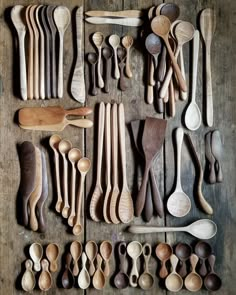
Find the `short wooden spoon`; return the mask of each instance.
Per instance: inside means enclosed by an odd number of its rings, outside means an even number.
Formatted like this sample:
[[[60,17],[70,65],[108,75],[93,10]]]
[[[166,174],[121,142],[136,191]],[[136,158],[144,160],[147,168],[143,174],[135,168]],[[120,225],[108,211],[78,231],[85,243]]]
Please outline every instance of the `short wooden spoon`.
[[[102,51],[102,47],[104,40],[104,36],[101,32],[97,32],[93,34],[92,37],[93,42],[98,50],[98,61],[97,68],[98,82],[98,86],[99,88],[103,88],[104,86],[104,82],[101,73],[101,61]]]

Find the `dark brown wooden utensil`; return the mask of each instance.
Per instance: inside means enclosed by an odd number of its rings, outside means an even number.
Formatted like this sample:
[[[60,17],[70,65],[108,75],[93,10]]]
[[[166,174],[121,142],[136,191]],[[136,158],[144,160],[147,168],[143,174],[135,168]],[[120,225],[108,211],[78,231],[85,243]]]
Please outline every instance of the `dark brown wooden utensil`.
[[[147,117],[145,123],[142,141],[142,144],[145,156],[145,170],[141,187],[136,200],[135,207],[136,215],[139,217],[144,207],[146,191],[146,187],[150,168],[154,159],[160,151],[161,148],[164,141],[166,126],[167,122],[166,120]]]
[[[175,249],[175,253],[176,255],[182,263],[178,270],[178,274],[183,278],[188,274],[187,269],[186,262],[190,257],[192,253],[192,250],[191,246],[185,243],[178,243]]]
[[[127,89],[127,85],[126,84],[124,75],[125,61],[124,63],[126,56],[126,49],[120,47],[118,48],[117,49],[117,54],[119,61],[120,76],[119,83],[119,88],[123,91],[125,91]]]
[[[113,55],[113,52],[111,48],[109,47],[105,47],[102,49],[102,53],[104,60],[105,58],[105,69],[104,90],[107,93],[109,93],[109,78],[111,75],[111,59]]]
[[[70,253],[67,253],[66,258],[65,271],[63,272],[62,279],[62,284],[63,288],[67,289],[71,289],[74,285],[74,277],[71,270],[70,265],[71,265],[72,257]]]
[[[205,287],[210,291],[216,291],[220,289],[222,283],[220,278],[214,271],[214,267],[216,258],[213,254],[209,256],[208,261],[211,269],[207,276],[205,277],[204,282]]]
[[[118,252],[120,263],[119,267],[119,271],[116,275],[114,279],[114,283],[117,289],[124,289],[128,287],[129,283],[129,278],[126,272],[125,267],[127,251],[126,248],[126,244],[125,242],[121,242],[118,246]]]
[[[36,154],[34,145],[30,142],[26,141],[21,144],[20,148],[19,157],[20,159],[21,175],[20,190],[19,190],[22,201],[22,216],[23,220],[22,220],[24,225],[27,226],[29,221],[28,214],[28,201],[30,196],[33,191],[35,186],[36,168]]]
[[[95,53],[89,53],[87,57],[89,64],[90,62],[91,68],[91,77],[92,81],[91,88],[91,93],[94,97],[95,96],[97,95],[96,82],[96,74],[95,76],[96,69],[96,65],[98,61],[98,55]]]
[[[199,269],[199,274],[203,277],[207,275],[207,270],[205,262],[208,257],[212,254],[212,249],[209,243],[208,243],[204,241],[199,241],[196,245],[194,250],[197,255],[201,260],[202,263]]]
[[[214,166],[215,168],[215,159],[212,153],[212,131],[210,131],[206,134],[205,139],[205,154],[207,161],[208,159],[207,169],[208,179],[209,183],[213,184],[216,183],[216,176]]]
[[[160,11],[160,14],[166,16],[170,21],[172,23],[179,17],[180,11],[179,6],[174,3],[167,3],[164,5],[163,6]]]
[[[212,153],[215,159],[215,167],[216,181],[218,182],[222,182],[223,180],[223,175],[221,165],[223,150],[221,138],[219,129],[212,132],[211,141],[211,145]]]

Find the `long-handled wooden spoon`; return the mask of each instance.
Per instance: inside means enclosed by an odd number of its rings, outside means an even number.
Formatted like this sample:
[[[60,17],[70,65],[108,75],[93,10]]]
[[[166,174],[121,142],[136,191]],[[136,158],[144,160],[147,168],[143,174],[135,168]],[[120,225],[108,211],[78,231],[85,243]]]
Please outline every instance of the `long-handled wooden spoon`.
[[[130,66],[130,48],[132,47],[133,43],[133,37],[128,35],[127,35],[122,38],[122,44],[126,49],[127,53],[126,58],[126,62],[125,71],[126,75],[128,78],[132,78],[132,72]]]
[[[104,86],[104,82],[101,73],[101,63],[102,47],[104,40],[104,36],[101,32],[97,32],[93,34],[92,37],[93,42],[98,50],[98,57],[97,70],[98,82],[98,86],[99,88],[103,88]]]
[[[109,40],[109,43],[113,49],[114,53],[115,66],[114,77],[115,79],[119,79],[120,78],[120,74],[118,66],[117,53],[117,49],[120,43],[120,37],[118,35],[114,34],[110,36],[108,42]]]

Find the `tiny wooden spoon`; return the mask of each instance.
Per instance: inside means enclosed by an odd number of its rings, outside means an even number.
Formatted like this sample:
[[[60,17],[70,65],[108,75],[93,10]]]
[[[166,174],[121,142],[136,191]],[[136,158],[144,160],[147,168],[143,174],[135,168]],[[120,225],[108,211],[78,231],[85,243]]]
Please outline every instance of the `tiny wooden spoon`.
[[[98,82],[98,86],[99,88],[103,88],[104,86],[104,82],[101,73],[101,60],[102,50],[102,46],[104,42],[104,36],[101,32],[97,32],[93,34],[92,37],[93,42],[98,50],[98,61],[97,68]]]
[[[111,242],[106,240],[102,242],[100,246],[100,253],[105,262],[105,266],[103,271],[106,278],[107,277],[110,275],[110,270],[109,261],[111,257],[113,248]]]
[[[87,289],[89,287],[90,283],[90,276],[86,268],[87,257],[84,251],[82,254],[82,268],[79,274],[78,279],[78,284],[81,289]]]
[[[91,93],[94,97],[95,96],[97,95],[96,82],[95,67],[98,61],[98,55],[95,53],[89,53],[87,57],[88,61],[91,65],[91,76],[92,80],[91,89]]]
[[[216,291],[220,289],[222,283],[220,278],[214,271],[214,267],[216,258],[215,255],[210,255],[208,259],[209,264],[211,269],[207,276],[205,277],[204,282],[204,286],[208,289],[206,290],[212,291]]]
[[[48,245],[46,249],[46,256],[50,264],[50,268],[49,266],[50,272],[56,272],[58,268],[57,262],[59,254],[59,246],[57,244],[53,243],[52,243]]]
[[[70,202],[71,206],[70,215],[68,218],[68,224],[71,226],[75,225],[74,224],[74,219],[76,215],[75,208],[75,196],[76,174],[76,168],[77,162],[81,159],[82,155],[81,151],[80,150],[76,148],[72,148],[69,152],[68,154],[68,158],[72,166],[71,185],[71,191],[70,189],[71,195]]]
[[[80,173],[80,178],[79,189],[77,198],[77,202],[76,215],[75,222],[73,228],[73,234],[75,235],[79,235],[82,231],[82,227],[80,219],[82,211],[82,206],[84,198],[84,186],[86,174],[87,174],[91,166],[91,163],[89,159],[85,157],[84,157],[80,159],[77,164],[77,168]]]
[[[197,255],[201,260],[202,263],[199,269],[199,274],[203,277],[207,275],[207,271],[206,264],[205,262],[208,257],[212,254],[212,249],[209,243],[208,243],[204,241],[199,241],[196,245],[194,250]]]
[[[118,66],[117,53],[117,49],[120,43],[120,37],[118,35],[114,34],[110,36],[108,42],[109,40],[109,43],[113,49],[114,53],[115,66],[114,77],[115,79],[119,79],[120,78],[120,74]]]
[[[109,47],[105,47],[102,49],[102,53],[104,60],[105,58],[105,79],[104,83],[105,83],[104,87],[104,91],[107,93],[109,93],[109,81],[111,73],[111,59],[113,55],[112,49]]]
[[[102,260],[102,258],[98,253],[96,258],[97,264],[97,268],[93,276],[93,280],[92,281],[94,288],[98,290],[102,290],[104,288],[106,281],[105,275],[104,274],[101,268]]]
[[[172,292],[177,292],[181,290],[183,286],[183,280],[180,275],[176,272],[176,268],[178,263],[178,259],[176,255],[172,254],[170,258],[171,263],[172,267],[172,271],[167,277],[165,281],[165,285],[168,290]]]
[[[126,49],[119,47],[117,50],[117,54],[119,61],[120,78],[119,81],[119,89],[120,87],[121,91],[125,91],[127,88],[127,86],[125,80],[124,73],[125,63],[124,61],[126,57]]]
[[[94,261],[97,255],[98,251],[98,247],[95,241],[90,240],[90,241],[87,242],[85,246],[85,252],[87,256],[90,263],[89,270],[89,275],[92,276],[94,275],[95,270]]]
[[[190,261],[192,269],[191,273],[188,274],[184,281],[184,282],[186,289],[192,292],[196,292],[200,290],[202,286],[202,279],[198,273],[195,270],[197,264],[199,259],[197,255],[193,254],[190,257]]]
[[[66,156],[71,148],[72,148],[72,143],[68,140],[61,140],[58,146],[59,151],[63,159],[63,189],[64,205],[62,211],[62,215],[64,218],[68,218],[69,217],[69,213],[70,207],[68,200],[68,162]]]
[[[175,253],[176,255],[182,263],[182,264],[178,270],[178,274],[183,278],[188,274],[187,271],[186,261],[189,259],[192,253],[192,249],[191,246],[185,243],[178,243],[175,249]]]
[[[67,253],[66,258],[65,270],[64,271],[62,277],[62,284],[63,288],[67,289],[71,289],[74,285],[74,277],[70,268],[71,263],[72,259],[72,257],[70,253]]]
[[[35,276],[32,270],[33,262],[29,259],[28,258],[25,262],[25,267],[26,269],[24,273],[21,281],[21,285],[24,291],[29,292],[33,291],[34,288],[36,283]]]
[[[147,243],[145,243],[142,249],[142,253],[144,258],[145,264],[144,272],[143,272],[139,278],[138,282],[140,287],[144,290],[148,290],[152,288],[154,283],[154,278],[152,274],[151,274],[149,270],[149,266],[148,266],[152,251],[151,245]]]
[[[132,267],[129,278],[129,282],[132,287],[137,287],[138,283],[139,273],[137,267],[137,260],[142,253],[142,245],[137,241],[133,241],[129,243],[127,247],[127,252],[130,257],[131,257],[132,261]]]
[[[166,267],[166,263],[170,258],[173,253],[173,249],[172,248],[169,244],[165,243],[161,243],[159,244],[158,244],[155,250],[156,255],[161,262],[161,268],[159,272],[159,274],[160,278],[164,279],[165,278],[168,276],[168,271]]]
[[[41,263],[42,269],[41,273],[39,277],[38,282],[39,288],[43,291],[48,291],[52,286],[52,278],[50,273],[48,269],[49,265],[48,261],[45,259],[43,259]]]
[[[43,249],[41,244],[37,243],[33,243],[30,247],[29,250],[29,254],[34,263],[34,269],[37,273],[38,272],[41,270],[40,260],[41,261],[43,254]]]
[[[73,271],[72,271],[74,276],[77,276],[79,273],[78,261],[82,254],[82,246],[80,242],[78,241],[73,241],[70,246],[70,252],[73,259]]]
[[[126,64],[125,71],[126,75],[128,78],[132,78],[132,72],[130,66],[130,48],[132,47],[133,43],[133,37],[129,35],[127,35],[122,38],[122,44],[126,49],[127,54],[126,57]]]

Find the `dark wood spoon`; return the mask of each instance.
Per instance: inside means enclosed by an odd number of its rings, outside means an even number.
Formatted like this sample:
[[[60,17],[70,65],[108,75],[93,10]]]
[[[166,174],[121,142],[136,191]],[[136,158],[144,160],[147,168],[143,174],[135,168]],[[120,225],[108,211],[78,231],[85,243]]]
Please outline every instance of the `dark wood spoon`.
[[[88,59],[89,64],[90,62],[91,68],[91,76],[92,80],[91,93],[94,97],[95,96],[97,95],[96,82],[95,69],[96,71],[96,65],[98,61],[98,55],[95,53],[89,53],[87,57]]]
[[[114,279],[114,283],[117,289],[124,289],[128,287],[129,283],[129,278],[125,270],[126,256],[127,255],[126,244],[125,242],[121,242],[118,246],[118,251],[120,263],[119,267],[119,271],[116,275]]]
[[[205,287],[210,291],[216,291],[220,289],[222,283],[220,278],[214,271],[214,267],[216,258],[215,255],[211,255],[208,257],[208,261],[211,269],[207,276],[205,277],[204,282]]]
[[[65,270],[62,276],[62,284],[63,288],[67,289],[71,289],[74,285],[74,277],[70,268],[71,263],[72,259],[72,257],[70,253],[69,252],[66,256],[66,261]]]
[[[190,257],[192,253],[192,249],[191,246],[185,243],[178,243],[175,249],[175,253],[177,257],[178,257],[182,264],[178,270],[178,274],[183,278],[188,274],[186,264],[186,262]]]
[[[126,49],[124,48],[119,47],[118,49],[117,47],[117,56],[119,61],[120,77],[119,84],[119,88],[123,91],[124,91],[128,88],[127,87],[125,80],[124,74],[125,62],[124,63],[126,56]]]
[[[204,241],[201,241],[197,243],[195,247],[195,252],[201,260],[202,263],[199,269],[199,274],[203,277],[207,275],[207,270],[205,262],[208,257],[212,254],[212,250],[211,245]]]
[[[105,72],[104,91],[107,93],[109,93],[109,79],[111,75],[111,59],[113,55],[113,52],[111,48],[109,47],[105,47],[102,49],[102,53],[104,60],[105,58]]]
[[[166,3],[166,4],[162,6],[160,13],[160,15],[164,15],[164,16],[168,17],[168,18],[172,24],[177,18],[178,18],[180,14],[180,10],[178,5],[174,3]]]

